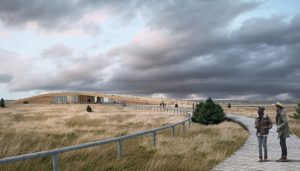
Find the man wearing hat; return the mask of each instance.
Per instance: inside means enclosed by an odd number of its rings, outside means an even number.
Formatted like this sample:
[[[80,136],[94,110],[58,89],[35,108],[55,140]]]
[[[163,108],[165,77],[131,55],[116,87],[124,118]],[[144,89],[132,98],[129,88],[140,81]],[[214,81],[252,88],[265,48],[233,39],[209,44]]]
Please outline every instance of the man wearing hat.
[[[276,107],[276,121],[277,127],[278,137],[280,140],[280,144],[282,152],[281,158],[276,161],[279,162],[287,162],[287,154],[286,137],[287,139],[290,135],[289,127],[288,122],[288,118],[286,113],[284,109],[284,105],[279,102],[277,102],[274,104]]]
[[[257,129],[257,133],[256,133],[258,141],[259,153],[259,162],[266,161],[267,161],[268,156],[267,151],[267,141],[269,130],[270,129],[272,128],[273,124],[270,118],[264,113],[265,109],[264,107],[259,106],[258,109],[258,115],[256,119],[255,120],[255,128]],[[264,161],[263,159],[262,150],[262,146],[264,149]]]

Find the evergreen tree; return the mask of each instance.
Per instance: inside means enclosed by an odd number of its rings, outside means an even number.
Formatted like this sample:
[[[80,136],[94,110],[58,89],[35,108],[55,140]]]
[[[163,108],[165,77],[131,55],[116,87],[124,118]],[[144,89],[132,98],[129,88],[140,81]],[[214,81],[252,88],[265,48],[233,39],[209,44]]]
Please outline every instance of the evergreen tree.
[[[3,108],[5,107],[5,102],[3,98],[1,98],[0,103],[0,107]]]
[[[204,102],[200,102],[200,103],[196,105],[196,108],[193,113],[192,120],[194,122],[205,124],[216,124],[221,122],[225,120],[225,114],[222,108],[219,104],[214,103],[212,99],[210,98],[209,98]]]
[[[296,109],[295,107],[296,113],[293,114],[293,116],[290,116],[295,119],[300,119],[300,103],[298,103]]]
[[[231,103],[229,101],[228,108],[231,108]]]
[[[92,112],[92,108],[88,105],[86,109],[87,112]]]

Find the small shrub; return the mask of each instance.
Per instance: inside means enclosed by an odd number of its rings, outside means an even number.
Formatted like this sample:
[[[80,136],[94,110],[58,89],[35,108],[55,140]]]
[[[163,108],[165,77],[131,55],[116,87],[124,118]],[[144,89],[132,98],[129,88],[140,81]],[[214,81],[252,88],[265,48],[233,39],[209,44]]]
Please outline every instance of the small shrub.
[[[2,108],[6,107],[5,102],[3,98],[1,98],[0,103],[0,107]]]
[[[228,108],[231,108],[231,103],[229,103],[228,106]]]
[[[300,121],[300,103],[298,103],[296,109],[295,107],[296,112],[297,113],[295,113],[291,116],[290,117],[295,119],[299,119]]]
[[[87,112],[92,112],[92,110],[91,106],[88,105],[86,109]]]
[[[175,108],[178,108],[178,104],[175,104]]]
[[[210,98],[209,98],[204,102],[200,102],[200,103],[196,105],[196,108],[193,113],[192,120],[193,122],[205,124],[216,124],[221,122],[225,120],[225,114],[222,108],[219,104],[214,103],[212,99]]]

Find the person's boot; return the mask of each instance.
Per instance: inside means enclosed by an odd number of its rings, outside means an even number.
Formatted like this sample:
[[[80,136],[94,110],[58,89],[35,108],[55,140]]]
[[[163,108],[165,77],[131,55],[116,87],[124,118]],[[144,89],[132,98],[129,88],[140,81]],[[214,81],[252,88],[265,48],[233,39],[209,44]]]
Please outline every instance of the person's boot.
[[[280,162],[287,162],[288,160],[287,161],[287,156],[283,156],[279,159],[275,161]]]
[[[266,155],[264,158],[265,163],[267,160],[268,162],[268,157]]]
[[[260,156],[258,162],[263,162],[262,156],[261,158]]]

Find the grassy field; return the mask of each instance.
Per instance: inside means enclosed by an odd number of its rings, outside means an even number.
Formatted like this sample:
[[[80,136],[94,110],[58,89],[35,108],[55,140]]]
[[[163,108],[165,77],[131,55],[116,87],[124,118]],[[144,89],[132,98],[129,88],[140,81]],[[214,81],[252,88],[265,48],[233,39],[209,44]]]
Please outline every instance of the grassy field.
[[[0,110],[0,158],[51,149],[93,141],[123,135],[177,122],[184,119],[182,116],[164,112],[150,111],[143,111],[124,108],[120,106],[98,105],[92,105],[94,112],[90,113],[85,112],[86,105],[15,105]],[[167,170],[209,170],[215,165],[223,160],[243,145],[248,136],[247,132],[236,123],[225,122],[219,125],[206,126],[193,124],[184,135],[180,126],[176,129],[176,137],[172,138],[171,130],[166,130],[158,134],[156,148],[151,146],[151,136],[145,136],[123,142],[123,160],[117,160],[117,144],[110,144],[67,153],[60,155],[60,166],[61,170],[137,170]],[[50,157],[27,161],[22,161],[11,164],[0,165],[0,170],[52,170],[52,162]]]
[[[257,106],[231,106],[233,107],[229,109],[225,106],[223,107],[226,112],[243,115],[250,117],[254,117],[253,118],[257,116]],[[292,119],[294,118],[289,118],[289,125],[292,132],[299,137],[300,137],[300,120]],[[265,111],[272,120],[274,124],[275,122],[276,113],[275,110],[276,110],[274,106],[270,105],[264,106],[266,109],[266,111]],[[293,115],[294,112],[295,114],[295,109],[296,105],[287,105],[285,108],[286,111],[288,115]]]

